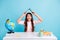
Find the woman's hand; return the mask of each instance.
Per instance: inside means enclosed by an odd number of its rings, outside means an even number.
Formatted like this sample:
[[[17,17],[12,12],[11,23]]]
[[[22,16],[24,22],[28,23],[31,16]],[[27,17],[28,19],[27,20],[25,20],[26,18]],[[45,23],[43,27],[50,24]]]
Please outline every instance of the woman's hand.
[[[23,15],[26,16],[26,12],[25,11]]]
[[[36,16],[36,14],[33,10],[32,13],[32,14]]]

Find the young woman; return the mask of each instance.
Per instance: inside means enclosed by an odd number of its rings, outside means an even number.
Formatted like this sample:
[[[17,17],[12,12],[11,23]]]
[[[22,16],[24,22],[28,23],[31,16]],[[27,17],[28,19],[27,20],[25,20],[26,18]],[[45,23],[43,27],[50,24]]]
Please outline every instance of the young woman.
[[[38,23],[41,23],[42,22],[42,18],[34,12],[30,13],[29,11],[28,13],[24,12],[22,16],[17,20],[18,24],[23,24],[25,27],[25,32],[34,32],[34,25]],[[33,20],[33,18],[32,14],[36,16],[38,19],[39,20]],[[25,16],[25,21],[20,20]]]

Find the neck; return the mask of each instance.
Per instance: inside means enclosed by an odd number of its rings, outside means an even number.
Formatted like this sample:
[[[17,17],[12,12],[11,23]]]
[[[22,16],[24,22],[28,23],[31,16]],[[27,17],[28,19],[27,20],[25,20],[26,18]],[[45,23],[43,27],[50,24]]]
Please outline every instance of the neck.
[[[28,20],[29,23],[31,20]]]
[[[28,19],[28,23],[29,22],[32,20]]]

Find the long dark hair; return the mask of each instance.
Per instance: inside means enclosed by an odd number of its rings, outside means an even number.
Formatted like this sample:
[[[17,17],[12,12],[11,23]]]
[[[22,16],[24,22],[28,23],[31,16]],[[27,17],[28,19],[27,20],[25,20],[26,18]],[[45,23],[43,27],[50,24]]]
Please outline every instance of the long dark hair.
[[[30,14],[31,16],[31,22],[32,28],[32,32],[34,32],[34,27],[33,18],[32,14],[28,12],[26,15],[25,22],[24,21],[25,27],[25,33],[27,30],[27,23],[28,19],[27,21],[27,15]]]

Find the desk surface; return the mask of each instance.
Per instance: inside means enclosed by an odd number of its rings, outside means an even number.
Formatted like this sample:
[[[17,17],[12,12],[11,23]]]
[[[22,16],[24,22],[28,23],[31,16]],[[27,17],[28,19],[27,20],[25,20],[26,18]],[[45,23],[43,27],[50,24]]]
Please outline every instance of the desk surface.
[[[43,39],[41,40],[45,39],[43,40],[48,39],[46,40],[50,39],[48,40],[54,39],[52,40],[57,40],[57,37],[55,35],[51,34],[51,36],[44,36],[40,37],[38,36],[38,32],[17,32],[10,34],[6,34],[6,35],[3,39],[3,40],[10,39],[21,39],[22,40],[30,38],[30,40],[35,39],[35,40],[38,39]]]

